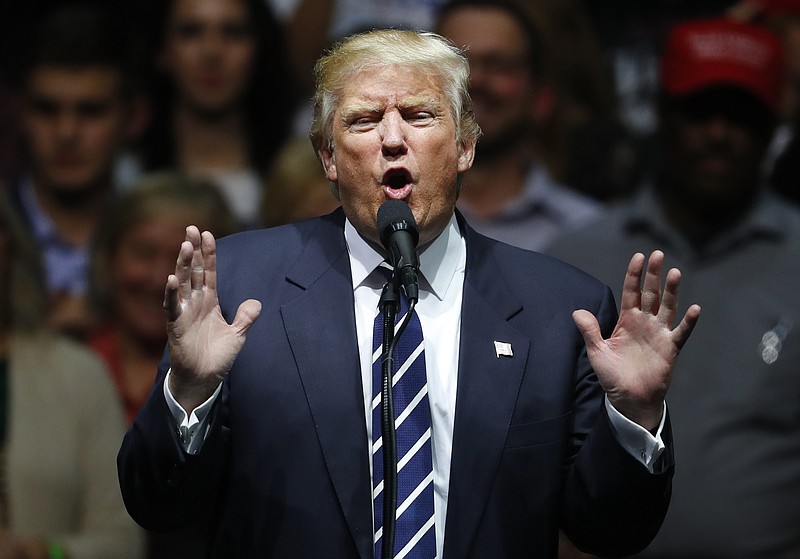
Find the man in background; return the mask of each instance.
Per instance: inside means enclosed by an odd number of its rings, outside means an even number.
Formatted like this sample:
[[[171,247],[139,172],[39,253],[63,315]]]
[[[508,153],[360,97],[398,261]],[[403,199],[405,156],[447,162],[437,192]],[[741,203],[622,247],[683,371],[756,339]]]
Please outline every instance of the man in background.
[[[113,172],[117,156],[140,127],[144,112],[140,103],[135,100],[132,56],[122,24],[102,7],[64,5],[46,14],[35,34],[21,73],[22,129],[25,141],[27,169],[13,184],[12,196],[41,252],[45,288],[50,295],[51,307],[48,324],[55,329],[79,336],[85,331],[91,319],[86,297],[89,248],[98,223],[114,190]]]
[[[723,19],[685,23],[672,29],[661,66],[661,173],[635,199],[584,230],[564,237],[553,245],[551,252],[606,281],[615,282],[615,272],[630,252],[661,248],[669,255],[667,261],[686,272],[686,294],[703,305],[704,325],[695,335],[698,341],[681,353],[669,399],[675,435],[676,474],[672,502],[662,529],[642,557],[673,558],[698,557],[800,557],[800,387],[797,364],[800,360],[800,296],[797,289],[800,265],[800,214],[769,192],[762,183],[761,165],[776,121],[782,66],[780,43],[765,29]]]
[[[445,5],[439,15],[436,30],[464,50],[470,64],[470,94],[473,100],[476,119],[482,131],[473,166],[466,178],[458,203],[459,209],[479,232],[499,240],[531,250],[542,250],[562,232],[586,224],[600,215],[602,204],[557,182],[544,164],[535,157],[530,148],[531,132],[550,118],[558,101],[552,88],[545,80],[545,47],[531,16],[515,3],[486,0],[455,0]]]

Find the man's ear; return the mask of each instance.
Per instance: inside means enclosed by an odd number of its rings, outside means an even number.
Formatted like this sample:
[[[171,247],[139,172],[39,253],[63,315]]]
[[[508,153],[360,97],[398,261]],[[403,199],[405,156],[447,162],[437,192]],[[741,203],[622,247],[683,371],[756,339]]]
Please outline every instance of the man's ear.
[[[317,153],[319,158],[322,163],[325,173],[326,179],[333,183],[338,180],[338,176],[334,152],[332,148],[324,147],[318,149]]]
[[[458,172],[463,173],[469,170],[472,166],[475,154],[476,140],[472,140],[467,142],[461,142],[460,151],[458,158]]]

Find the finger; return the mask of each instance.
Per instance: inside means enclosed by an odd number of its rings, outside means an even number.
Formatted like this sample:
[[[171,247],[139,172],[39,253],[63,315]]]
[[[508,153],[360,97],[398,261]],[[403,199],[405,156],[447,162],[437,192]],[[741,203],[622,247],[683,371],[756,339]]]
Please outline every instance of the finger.
[[[680,323],[672,332],[673,341],[679,350],[680,350],[689,338],[699,319],[701,309],[699,305],[694,304],[689,307]]]
[[[178,294],[179,285],[177,275],[171,274],[168,278],[166,283],[163,307],[166,313],[168,322],[174,322],[180,316],[180,308]]]
[[[242,336],[246,335],[252,325],[261,313],[262,305],[258,300],[252,299],[248,299],[240,304],[237,310],[232,326],[236,330],[238,334]]]
[[[191,294],[191,266],[194,248],[187,234],[187,239],[180,246],[176,263],[175,275],[178,283],[178,293],[179,299],[188,299]]]
[[[191,287],[192,291],[202,290],[204,283],[204,258],[202,246],[202,240],[198,230],[195,226],[187,226],[187,240],[191,231],[191,239],[193,250],[191,264]]]
[[[663,252],[656,250],[651,253],[648,263],[641,295],[641,310],[646,313],[653,314],[658,314],[661,296],[660,292],[664,256]]]
[[[204,280],[207,287],[212,290],[216,290],[216,245],[214,236],[209,231],[203,231],[201,238],[201,245],[204,261]]]
[[[574,321],[577,327],[583,336],[587,351],[591,351],[597,348],[603,342],[602,333],[598,322],[595,316],[587,310],[575,310],[572,315]]]
[[[192,263],[195,247],[198,246],[200,241],[199,232],[196,227],[191,225],[186,228],[185,239],[181,245],[179,251],[176,266],[176,274],[179,284],[179,295],[183,298],[188,298],[191,294],[191,285]]]
[[[658,314],[659,319],[668,327],[671,329],[677,314],[679,296],[678,295],[681,278],[681,272],[676,268],[672,268],[667,273],[664,292]]]
[[[635,253],[632,257],[629,263],[624,280],[621,301],[621,310],[631,309],[640,307],[641,297],[641,278],[644,265],[644,255],[641,253]]]

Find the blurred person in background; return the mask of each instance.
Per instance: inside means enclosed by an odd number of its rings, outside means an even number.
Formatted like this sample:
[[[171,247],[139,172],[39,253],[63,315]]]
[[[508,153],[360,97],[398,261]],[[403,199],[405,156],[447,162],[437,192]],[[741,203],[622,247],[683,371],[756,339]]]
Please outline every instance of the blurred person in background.
[[[99,230],[93,253],[92,272],[92,294],[102,324],[90,333],[87,341],[105,360],[123,403],[129,425],[149,392],[154,380],[154,374],[167,341],[164,327],[163,286],[165,279],[174,268],[174,247],[184,239],[186,227],[191,224],[217,232],[221,237],[237,231],[237,223],[221,194],[213,183],[171,172],[162,172],[142,177],[128,192],[120,196],[106,214]]]
[[[439,14],[436,30],[464,50],[470,64],[470,93],[474,105],[475,117],[482,131],[473,166],[467,175],[458,202],[459,209],[479,232],[504,242],[532,250],[542,250],[563,231],[585,224],[599,216],[602,210],[600,203],[560,184],[529,148],[535,128],[550,118],[558,101],[556,93],[543,75],[548,53],[532,18],[517,4],[511,1],[487,0],[454,0],[444,5]]]
[[[307,137],[298,137],[289,141],[278,154],[267,177],[267,187],[262,207],[262,217],[267,226],[275,226],[293,222],[329,213],[337,208],[339,204],[320,166],[314,149]]]
[[[530,15],[541,33],[546,52],[544,74],[556,101],[549,115],[532,129],[532,144],[536,154],[559,182],[603,202],[611,203],[630,194],[640,183],[645,162],[645,154],[632,134],[621,120],[615,95],[612,69],[608,54],[601,46],[594,23],[580,0],[538,0],[519,3]]]
[[[705,19],[682,24],[672,29],[661,66],[662,95],[660,113],[663,166],[659,175],[632,200],[589,227],[558,240],[549,252],[606,281],[614,281],[613,272],[631,251],[665,250],[669,266],[679,266],[686,275],[685,294],[703,305],[704,323],[694,334],[698,343],[682,350],[668,401],[675,437],[676,472],[672,502],[660,532],[641,558],[796,558],[800,556],[800,390],[797,371],[800,360],[800,297],[797,286],[800,269],[800,212],[776,196],[764,184],[761,166],[777,120],[783,69],[780,41],[764,28],[726,19]]]
[[[651,173],[657,164],[658,155],[657,138],[658,127],[659,57],[669,29],[679,22],[702,18],[716,17],[737,0],[649,0],[645,2],[632,2],[628,0],[579,0],[592,22],[602,49],[604,59],[609,66],[612,74],[616,112],[625,129],[635,139],[642,162],[641,173]],[[557,6],[561,0],[536,0],[536,4],[544,2]],[[563,48],[569,52],[573,48],[567,42]]]
[[[122,412],[107,372],[99,359],[84,347],[42,327],[48,303],[46,295],[37,288],[40,262],[38,251],[3,192],[0,202],[0,559],[142,559],[144,545],[141,531],[128,516],[123,505],[115,474],[115,452],[125,430]]]
[[[779,123],[769,151],[764,171],[776,191],[796,204],[800,204],[800,0],[741,0],[730,9],[730,16],[743,21],[749,21],[766,27],[774,31],[782,41],[785,58],[785,72],[779,112]]]
[[[216,185],[202,179],[189,178],[176,173],[163,172],[143,177],[133,185],[132,189],[117,200],[106,216],[98,234],[92,262],[92,295],[99,308],[103,324],[90,334],[87,342],[104,360],[115,386],[129,426],[144,402],[155,380],[155,372],[167,341],[164,325],[163,283],[175,266],[174,247],[182,242],[189,223],[217,232],[223,236],[237,231],[237,223]],[[205,555],[206,538],[209,534],[199,518],[190,528],[176,533],[148,534],[148,559],[198,558]]]
[[[299,91],[299,97],[305,101],[313,95],[313,73],[314,63],[327,47],[353,33],[378,28],[396,28],[430,30],[433,26],[437,10],[446,0],[338,0],[337,0],[263,0],[268,3],[286,28],[290,63]],[[295,134],[306,136],[308,132],[311,110],[310,104],[298,106],[293,126]]]
[[[153,117],[141,151],[145,170],[177,170],[190,175],[210,178],[220,187],[237,219],[246,227],[258,226],[264,175],[274,156],[287,138],[295,104],[295,89],[289,68],[282,30],[263,0],[171,0],[155,2],[152,18],[156,25],[152,57],[155,64],[152,93]]]
[[[143,125],[145,111],[140,98],[136,98],[134,63],[124,24],[102,5],[66,4],[46,13],[26,51],[21,78],[22,124],[28,166],[12,185],[13,199],[42,255],[45,287],[50,297],[47,321],[51,328],[81,337],[90,326],[92,319],[87,300],[89,248],[99,221],[114,193],[113,171],[117,156]]]

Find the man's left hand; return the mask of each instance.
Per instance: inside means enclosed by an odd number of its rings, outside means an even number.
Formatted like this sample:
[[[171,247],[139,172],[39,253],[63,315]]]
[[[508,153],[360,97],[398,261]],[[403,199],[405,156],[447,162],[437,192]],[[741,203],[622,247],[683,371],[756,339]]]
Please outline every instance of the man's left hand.
[[[674,268],[667,273],[663,294],[661,288],[664,253],[655,250],[650,256],[645,273],[645,256],[638,252],[630,261],[624,281],[619,319],[609,339],[602,339],[600,327],[595,317],[585,309],[573,312],[573,318],[584,338],[590,362],[612,405],[627,418],[649,430],[655,429],[660,424],[665,397],[671,382],[672,371],[680,350],[689,337],[700,316],[700,307],[696,304],[689,307],[678,325],[673,328],[678,308],[678,294],[681,277],[680,271]]]

